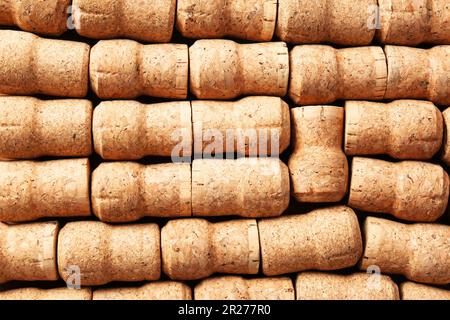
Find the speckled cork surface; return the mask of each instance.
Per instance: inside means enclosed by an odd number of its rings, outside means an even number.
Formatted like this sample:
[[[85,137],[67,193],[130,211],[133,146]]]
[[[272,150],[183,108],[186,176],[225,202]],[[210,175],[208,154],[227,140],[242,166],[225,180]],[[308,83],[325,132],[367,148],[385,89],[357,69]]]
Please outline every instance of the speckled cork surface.
[[[443,150],[441,156],[441,160],[448,166],[450,166],[450,129],[449,131],[450,125],[450,108],[446,108],[442,113],[445,128],[444,132],[443,143]]]
[[[92,293],[91,289],[86,288],[80,289],[71,289],[63,287],[63,288],[48,289],[32,288],[22,288],[4,291],[0,291],[0,300],[92,300]]]
[[[426,285],[416,283],[412,282],[405,282],[400,285],[400,291],[402,300],[450,300],[450,291],[443,289]]]
[[[192,300],[192,289],[182,282],[168,281],[163,281],[161,282],[152,282],[136,288],[126,288],[126,287],[106,289],[98,289],[93,292],[93,300]]]

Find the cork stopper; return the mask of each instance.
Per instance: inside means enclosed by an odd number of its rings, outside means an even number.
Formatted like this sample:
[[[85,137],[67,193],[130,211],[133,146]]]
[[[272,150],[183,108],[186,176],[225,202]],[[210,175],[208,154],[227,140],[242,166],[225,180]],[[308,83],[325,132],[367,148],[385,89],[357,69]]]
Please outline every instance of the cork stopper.
[[[402,300],[450,300],[450,291],[443,289],[425,285],[412,282],[405,282],[400,285],[400,289]]]
[[[124,288],[126,287],[107,289],[100,289],[93,292],[93,300],[192,300],[192,289],[184,283],[171,281],[165,281],[163,282],[157,282],[149,283],[137,288]]]
[[[92,300],[92,293],[91,289],[87,288],[79,289],[71,289],[63,287],[63,288],[48,289],[32,288],[23,288],[4,291],[0,292],[0,300]]]
[[[450,108],[447,108],[446,110],[442,112],[442,114],[444,122],[445,130],[444,128],[443,146],[443,150],[441,156],[441,160],[449,166],[450,166]]]

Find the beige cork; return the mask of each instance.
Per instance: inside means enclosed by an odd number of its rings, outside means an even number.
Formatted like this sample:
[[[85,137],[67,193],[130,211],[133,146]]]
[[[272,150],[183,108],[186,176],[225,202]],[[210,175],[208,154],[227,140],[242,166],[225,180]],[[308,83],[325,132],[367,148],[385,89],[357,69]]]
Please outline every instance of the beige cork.
[[[114,99],[119,98],[132,99],[142,95],[164,98],[185,99],[187,95],[188,75],[188,49],[186,45],[180,44],[157,44],[143,45],[132,40],[101,40],[92,49],[90,61],[90,81],[92,90],[102,99]]]
[[[114,281],[132,281],[155,280],[159,279],[161,270],[160,247],[160,231],[158,225],[154,224],[126,225],[114,226],[95,221],[69,222],[60,231],[58,242],[58,268],[60,276],[68,283],[80,276],[80,285],[84,286],[105,284]]]
[[[136,221],[145,216],[164,217],[182,217],[191,215],[191,168],[189,163],[173,163],[149,165],[144,165],[132,162],[110,162],[101,164],[94,171],[92,175],[92,203],[93,213],[101,220],[107,222],[123,222]]]
[[[362,242],[358,220],[352,209],[344,206],[338,206],[314,210],[307,214],[282,217],[258,221],[262,260],[262,270],[265,275],[270,276],[313,269],[322,270],[334,270],[354,266],[358,261],[362,252]]]
[[[296,281],[297,300],[399,300],[399,290],[396,284],[387,276],[379,274],[357,273],[349,275],[342,275],[314,272],[305,272],[298,275]]]
[[[93,131],[95,151],[104,159],[111,160],[136,160],[148,156],[190,157],[192,153],[192,132],[191,105],[189,101],[151,104],[144,104],[134,101],[103,101],[95,108],[93,119]]]
[[[78,34],[91,38],[98,39],[127,38],[149,42],[165,43],[170,41],[172,34],[175,17],[176,0],[73,0],[73,7],[72,11],[74,24]]]
[[[281,96],[286,95],[289,77],[289,61],[288,48],[284,42],[279,42],[244,44],[239,44],[230,40],[198,40],[189,49],[190,71],[190,91],[199,99],[231,99],[243,95],[258,95]]]
[[[14,222],[29,221],[45,217],[57,217],[90,216],[89,190],[90,178],[90,167],[88,159],[69,159],[67,160],[56,160],[40,162],[32,161],[0,161],[0,221]]]
[[[188,219],[171,220],[162,228],[161,233],[162,264],[164,273],[174,280],[192,280],[205,278],[216,272],[234,274],[257,274],[259,269],[259,244],[258,229],[256,220],[237,220],[215,223],[210,223],[204,219]]]
[[[192,289],[184,283],[171,281],[164,281],[162,282],[157,282],[149,283],[137,288],[123,288],[100,289],[93,292],[93,300],[192,300]]]
[[[0,30],[0,77],[0,94],[26,95],[41,94],[56,96],[81,98],[87,95],[88,89],[88,71],[90,46],[84,43],[41,38],[33,34],[20,31]]]
[[[425,285],[412,282],[405,282],[400,285],[400,291],[402,300],[450,300],[450,291],[443,289]]]
[[[348,203],[351,207],[365,211],[389,214],[403,220],[429,222],[435,221],[446,211],[449,195],[449,181],[447,173],[440,165],[416,161],[405,161],[398,163],[393,163],[376,159],[353,157],[350,191]]]
[[[373,155],[386,154],[397,159],[408,159],[427,160],[432,158],[440,149],[443,136],[443,119],[440,111],[432,102],[412,100],[400,100],[385,104],[381,103],[360,101],[346,101],[345,106],[345,153],[352,156],[357,155]]]
[[[444,127],[443,150],[441,156],[442,161],[449,166],[450,166],[450,108],[447,108],[446,110],[442,112],[442,114],[444,122]]]
[[[401,99],[405,98],[429,100],[439,105],[450,105],[450,46],[437,46],[430,49],[426,49],[397,46],[385,46],[385,50],[388,67],[388,74],[387,87],[385,99]]]
[[[434,284],[450,284],[450,227],[445,225],[431,224],[416,224],[408,225],[383,219],[372,217],[368,217],[365,222],[363,228],[365,243],[364,254],[360,264],[360,269],[365,270],[373,266],[379,268],[382,273],[395,274],[401,274],[413,281]]]
[[[372,19],[373,11],[377,4],[377,0],[317,0],[313,1],[307,0],[278,0],[278,15],[276,31],[277,36],[283,41],[291,43],[313,43],[330,42],[342,45],[353,46],[361,46],[370,44],[375,34],[375,28],[371,28],[369,23]]]
[[[341,99],[351,99],[382,100],[385,94],[387,79],[387,72],[386,59],[382,48],[376,46],[339,49],[324,45],[305,45],[294,47],[290,53],[290,80],[289,95],[296,104],[306,105],[325,104]]]
[[[58,280],[56,253],[57,240],[59,228],[57,222],[46,222],[44,223],[36,223],[12,225],[7,225],[0,222],[0,283],[3,283],[14,280],[19,281],[53,281]]]
[[[207,216],[238,215],[244,217],[262,217],[279,216],[286,210],[289,204],[290,196],[289,174],[287,166],[277,158],[242,158],[238,159],[195,159],[192,164],[192,212],[194,216]]]
[[[336,202],[341,200],[347,192],[348,178],[348,164],[347,159],[342,149],[344,118],[344,108],[329,106],[309,106],[291,109],[294,137],[294,148],[289,161],[289,169],[293,188],[292,192],[296,200],[303,202]]]
[[[92,293],[91,289],[86,288],[80,289],[71,289],[63,287],[63,288],[48,289],[32,288],[22,288],[4,291],[0,292],[0,300],[92,300]]]
[[[271,41],[274,32],[277,13],[277,0],[234,0],[230,1],[222,0],[217,1],[201,0],[178,0],[177,5],[177,28],[184,37],[200,39],[230,37],[256,41]]]

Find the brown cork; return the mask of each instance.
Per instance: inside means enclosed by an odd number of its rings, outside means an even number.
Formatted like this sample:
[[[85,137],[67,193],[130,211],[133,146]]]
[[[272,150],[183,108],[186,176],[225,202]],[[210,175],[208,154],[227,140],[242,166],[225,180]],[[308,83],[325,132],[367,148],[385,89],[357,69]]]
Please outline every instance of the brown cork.
[[[32,288],[23,288],[4,291],[0,292],[0,300],[92,300],[92,293],[91,289],[86,288],[80,289],[71,289],[63,287],[63,288],[48,289]]]
[[[26,95],[41,94],[56,96],[81,98],[86,96],[88,89],[88,71],[90,46],[84,43],[41,38],[33,34],[20,31],[0,30],[0,77],[0,94]]]
[[[204,280],[194,288],[194,292],[195,300],[295,300],[295,293],[292,281],[290,278],[266,278],[246,279],[242,277],[234,276],[222,276],[224,277],[211,278]]]
[[[185,99],[187,95],[188,75],[188,49],[186,45],[180,44],[159,44],[143,45],[131,40],[101,40],[92,49],[90,61],[90,81],[92,90],[102,99],[114,99],[119,98],[132,99],[142,95],[164,98]]]
[[[400,285],[400,289],[402,300],[450,300],[450,291],[443,289],[416,283],[412,282],[405,282]]]
[[[58,241],[58,268],[60,276],[66,281],[70,282],[71,272],[74,266],[78,267],[81,274],[81,286],[100,285],[113,281],[132,281],[155,280],[159,279],[161,270],[160,247],[160,231],[158,225],[154,224],[126,225],[114,226],[94,221],[69,222],[61,229]]]
[[[216,223],[210,223],[206,220],[193,218],[187,219],[171,220],[161,230],[162,265],[164,273],[174,280],[192,280],[205,278],[216,272],[235,274],[257,274],[259,269],[259,244],[258,229],[256,220],[234,220]]]
[[[90,178],[90,168],[88,159],[68,159],[39,162],[31,161],[0,161],[0,221],[17,222],[34,220],[45,217],[57,217],[90,216],[89,190]]]
[[[306,105],[325,104],[341,99],[352,99],[381,100],[385,96],[387,77],[386,59],[382,48],[376,46],[339,49],[323,45],[304,45],[295,47],[290,53],[290,82],[289,95],[296,104]]]
[[[56,263],[56,246],[59,227],[56,222],[46,222],[44,223],[38,223],[11,225],[0,223],[0,283],[3,283],[14,280],[21,281],[51,281],[58,280],[58,275]]]
[[[288,216],[258,221],[262,260],[262,268],[265,275],[270,276],[313,269],[324,270],[334,270],[354,266],[358,261],[362,252],[362,243],[358,220],[352,209],[344,206],[338,206],[314,210],[307,214]]]
[[[382,103],[358,101],[346,101],[345,106],[345,151],[347,155],[373,155],[386,154],[397,159],[408,159],[427,160],[432,158],[440,149],[443,136],[443,119],[440,111],[432,102],[412,100],[399,100],[386,104]]]
[[[79,35],[97,39],[127,38],[149,42],[155,42],[162,43],[169,42],[172,36],[175,14],[176,0],[73,0],[73,22]]]
[[[447,108],[442,114],[444,122],[444,127],[445,127],[444,131],[443,146],[443,150],[441,156],[442,161],[448,165],[446,166],[450,166],[450,108]]]
[[[450,46],[437,46],[430,49],[426,49],[395,46],[385,46],[385,50],[388,67],[388,74],[387,87],[385,99],[397,99],[408,98],[429,100],[439,105],[450,105],[450,90],[449,79],[450,69]]]
[[[171,281],[165,281],[163,282],[157,282],[149,283],[137,288],[124,288],[100,289],[93,292],[93,300],[192,300],[192,289],[184,283]]]
[[[450,227],[445,225],[431,224],[416,224],[408,225],[383,219],[372,217],[368,217],[365,222],[363,230],[364,234],[365,244],[364,254],[360,266],[361,270],[365,270],[372,266],[377,266],[382,273],[395,274],[401,274],[413,281],[434,284],[450,284]]]
[[[405,161],[398,163],[393,163],[376,159],[353,157],[349,202],[350,207],[366,211],[389,214],[404,220],[430,222],[437,220],[446,211],[449,195],[449,181],[447,173],[440,165],[416,161]]]
[[[195,159],[192,164],[192,211],[194,216],[207,216],[238,215],[244,217],[262,217],[279,216],[286,210],[289,204],[290,196],[289,174],[287,166],[277,158],[241,158],[236,160],[232,159]]]
[[[11,159],[26,159],[37,158],[42,156],[79,157],[89,156],[92,152],[92,135],[91,131],[92,115],[92,103],[87,100],[50,100],[44,101],[30,97],[16,97],[0,96],[0,148],[0,158]]]
[[[189,49],[190,71],[190,90],[199,99],[231,99],[243,95],[258,95],[281,96],[286,95],[289,77],[289,61],[288,48],[284,42],[279,42],[244,44],[239,44],[230,40],[198,40]]]
[[[341,200],[347,192],[348,178],[348,166],[347,159],[342,149],[344,114],[344,108],[330,106],[310,106],[291,109],[294,137],[294,148],[289,161],[289,169],[293,188],[292,192],[296,200],[303,202],[336,202]]]
[[[277,0],[235,0],[231,1],[187,0],[178,0],[177,5],[177,27],[181,34],[185,37],[198,39],[231,37],[255,41],[271,41],[274,32],[277,13]]]

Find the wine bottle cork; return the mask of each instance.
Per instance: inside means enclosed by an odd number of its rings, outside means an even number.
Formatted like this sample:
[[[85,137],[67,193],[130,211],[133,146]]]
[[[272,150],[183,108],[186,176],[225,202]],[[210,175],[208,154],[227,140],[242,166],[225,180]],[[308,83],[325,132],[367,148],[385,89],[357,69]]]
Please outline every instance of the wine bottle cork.
[[[360,101],[346,101],[345,106],[345,153],[352,156],[357,155],[375,155],[386,154],[397,159],[408,159],[427,160],[432,158],[440,149],[443,136],[443,119],[440,111],[432,102],[412,100],[400,100],[385,104],[381,103]]]
[[[440,165],[416,161],[405,161],[398,163],[393,163],[382,160],[357,157],[353,158],[349,200],[349,206],[365,211],[389,214],[403,220],[429,222],[437,220],[446,210],[449,194],[449,186],[448,175]]]
[[[128,38],[148,42],[162,43],[169,42],[172,36],[175,14],[176,0],[90,0],[73,0],[73,7],[72,11],[74,24],[78,33],[83,36],[96,39]]]
[[[351,46],[359,46],[368,45],[371,43],[375,33],[375,28],[371,28],[370,23],[374,17],[371,9],[375,8],[377,4],[377,0],[361,0],[357,1],[349,0],[320,0],[316,1],[300,0],[279,0],[276,33],[281,40],[290,43],[315,43],[330,42],[342,45]]]
[[[450,300],[450,291],[443,289],[425,285],[412,282],[405,282],[400,285],[400,289],[402,300]]]
[[[164,281],[162,282],[155,282],[146,284],[136,288],[116,288],[95,290],[93,294],[93,300],[192,300],[192,289],[184,283],[171,281]]]
[[[33,34],[20,31],[0,30],[0,77],[0,94],[25,95],[43,94],[52,96],[80,98],[85,97],[88,91],[88,71],[90,46],[84,43],[41,38]]]
[[[342,149],[344,118],[344,108],[329,106],[310,106],[291,109],[294,137],[294,148],[288,163],[295,200],[303,202],[336,202],[341,200],[347,192],[348,178],[348,166],[347,159]]]
[[[295,293],[292,281],[290,278],[263,278],[247,279],[237,276],[224,276],[220,277],[205,279],[195,287],[194,292],[195,300],[295,300]]]
[[[443,146],[441,155],[441,160],[448,166],[450,166],[450,107],[443,111],[442,113],[444,124],[445,130],[444,128]]]
[[[30,221],[45,217],[57,217],[90,216],[89,190],[90,178],[90,172],[89,159],[79,159],[57,160],[40,162],[30,161],[0,161],[0,221],[15,222]]]
[[[381,47],[363,47],[339,49],[323,45],[304,45],[294,47],[290,53],[290,80],[289,95],[296,104],[304,105],[325,104],[341,99],[350,100],[350,99],[381,100],[385,96],[387,80],[387,68],[385,55]]]
[[[0,300],[92,300],[92,293],[91,289],[87,288],[79,289],[71,289],[63,287],[63,288],[46,289],[34,288],[22,288],[4,291],[0,292]]]
[[[39,223],[8,225],[0,223],[0,283],[4,283],[10,281],[53,281],[58,280],[58,275],[56,263],[56,246],[59,227],[56,222]]]
[[[79,157],[89,156],[92,152],[92,136],[91,132],[92,114],[92,103],[88,100],[50,100],[44,101],[30,97],[22,97],[0,96],[0,116],[1,120],[0,133],[0,158],[11,159],[26,159],[37,158],[42,156]]]
[[[238,215],[244,217],[262,217],[279,216],[286,210],[289,204],[290,196],[289,174],[287,166],[277,158],[241,158],[236,160],[232,159],[195,159],[192,164],[192,212],[194,216],[207,216]]]
[[[405,98],[429,100],[439,105],[450,105],[450,99],[449,73],[450,67],[450,46],[437,46],[430,49],[426,49],[397,46],[385,46],[384,50],[386,55],[388,68],[387,88],[385,96],[385,99],[401,99]]]
[[[183,37],[201,39],[230,37],[256,41],[271,41],[274,32],[277,13],[277,0],[244,0],[222,1],[194,0],[179,0],[177,3],[177,27]]]
[[[190,90],[199,99],[232,99],[242,95],[257,95],[282,96],[286,95],[289,76],[289,60],[288,49],[285,43],[279,42],[244,44],[239,44],[230,40],[198,40],[189,49],[190,71]]]
[[[132,281],[155,280],[159,279],[161,270],[160,247],[160,231],[158,225],[154,224],[127,225],[113,226],[95,221],[81,221],[66,224],[60,231],[58,242],[58,268],[61,278],[69,284],[78,279],[81,286],[100,285],[115,281]]]
[[[188,219],[171,220],[161,229],[162,268],[164,273],[174,280],[192,280],[205,278],[216,272],[234,274],[257,274],[259,269],[259,238],[256,220],[234,220],[216,223],[210,223],[204,219]]]
[[[352,209],[344,206],[317,209],[307,214],[287,216],[271,219],[261,220],[258,224],[261,248],[262,268],[264,274],[270,276],[302,271],[311,269],[324,270],[334,270],[354,266],[358,261],[362,252],[362,243],[358,220]]]
[[[188,50],[186,45],[178,44],[159,44],[143,45],[131,40],[101,40],[92,49],[90,63],[90,78],[91,88],[100,99],[114,99],[118,98],[131,99],[143,95],[164,98],[185,99],[187,95],[188,75]]]
[[[377,266],[382,273],[395,274],[401,274],[410,280],[420,282],[434,284],[446,284],[450,283],[450,270],[448,266],[450,265],[450,227],[445,225],[431,224],[416,224],[408,225],[383,219],[372,217],[368,217],[365,222],[363,228],[365,243],[364,254],[360,264],[360,269],[365,270],[371,266]]]
[[[92,203],[93,213],[101,220],[107,222],[123,222],[136,221],[145,216],[162,217],[183,217],[191,215],[191,166],[186,163],[175,163],[144,165],[132,162],[111,162],[100,164],[94,171],[92,175]]]

